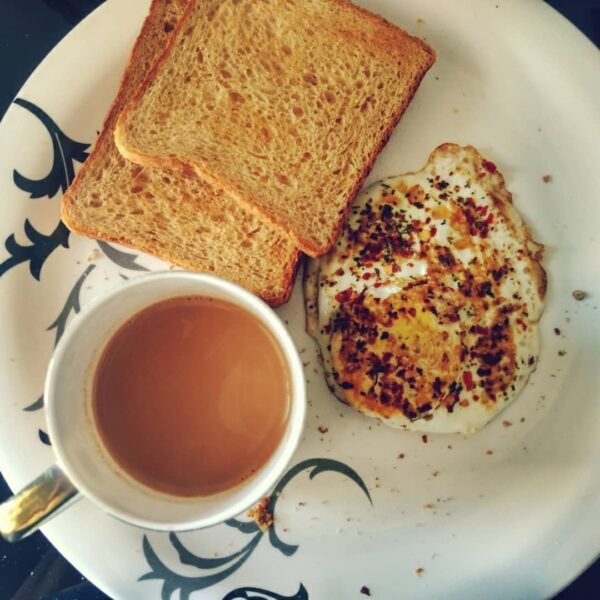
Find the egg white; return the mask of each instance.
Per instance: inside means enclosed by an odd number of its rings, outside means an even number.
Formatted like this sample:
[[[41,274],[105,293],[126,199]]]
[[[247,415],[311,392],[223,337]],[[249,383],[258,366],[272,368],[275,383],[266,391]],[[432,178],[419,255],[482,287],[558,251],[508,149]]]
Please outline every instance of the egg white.
[[[434,150],[424,170],[375,183],[357,197],[334,249],[323,258],[309,261],[305,269],[305,292],[308,329],[320,346],[325,374],[329,387],[339,399],[393,427],[417,431],[444,433],[456,432],[471,433],[481,428],[518,396],[538,361],[539,349],[537,322],[542,314],[545,294],[545,274],[539,263],[544,248],[532,241],[527,228],[513,206],[502,177],[493,163],[485,160],[474,148],[446,144]],[[485,395],[485,378],[476,375],[472,390],[467,388],[464,371],[477,372],[482,359],[464,360],[462,378],[455,379],[461,392],[454,394],[452,407],[433,402],[431,408],[416,416],[378,404],[373,398],[367,404],[354,392],[343,388],[335,364],[342,365],[338,337],[344,335],[342,326],[335,337],[331,328],[343,311],[344,295],[358,297],[372,308],[375,302],[394,301],[416,285],[439,286],[447,297],[456,293],[463,303],[457,323],[438,323],[421,307],[416,325],[395,333],[398,339],[414,346],[415,341],[401,336],[426,338],[429,333],[438,341],[440,332],[452,339],[468,339],[474,324],[486,329],[501,310],[514,310],[507,317],[514,347],[514,371],[498,397]],[[405,224],[417,223],[416,228],[407,227],[405,237],[412,256],[402,256],[389,250],[386,259],[364,260],[366,232],[375,231],[379,215],[396,216]],[[493,285],[493,298],[473,301],[478,313],[473,315],[469,297],[465,298],[458,271],[464,276],[477,273],[479,285],[487,278]],[[486,262],[505,266],[507,272],[496,282],[488,272],[481,280],[481,267]],[[437,251],[450,253],[455,265],[446,272],[431,258]],[[372,235],[375,242],[389,243],[385,236]],[[433,323],[431,332],[420,323]],[[443,377],[443,366],[434,366]],[[465,215],[473,220],[465,224]],[[465,237],[465,227],[471,230]]]

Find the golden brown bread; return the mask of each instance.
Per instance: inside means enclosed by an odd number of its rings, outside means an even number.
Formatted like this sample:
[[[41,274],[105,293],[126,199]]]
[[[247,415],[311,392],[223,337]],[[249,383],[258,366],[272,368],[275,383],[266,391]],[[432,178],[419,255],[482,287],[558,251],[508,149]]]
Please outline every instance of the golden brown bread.
[[[315,257],[324,254],[333,245],[350,204],[436,55],[426,44],[380,18],[343,0],[262,0],[192,0],[167,49],[124,110],[116,126],[116,142],[123,155],[139,164],[159,166],[190,165],[205,179],[228,190],[237,200],[289,234],[300,249]]]
[[[291,241],[244,209],[220,189],[206,183],[190,170],[167,170],[141,167],[125,160],[115,146],[113,133],[116,120],[121,110],[165,46],[168,38],[187,4],[186,0],[154,0],[136,43],[116,97],[94,149],[63,198],[61,209],[62,219],[71,230],[89,237],[115,242],[136,248],[190,270],[211,272],[235,282],[255,293],[275,307],[289,299],[300,254]]]

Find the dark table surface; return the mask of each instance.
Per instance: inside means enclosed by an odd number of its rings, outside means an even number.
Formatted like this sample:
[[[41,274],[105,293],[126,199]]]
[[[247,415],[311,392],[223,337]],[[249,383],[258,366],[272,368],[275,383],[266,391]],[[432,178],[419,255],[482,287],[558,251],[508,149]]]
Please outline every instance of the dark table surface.
[[[3,115],[21,87],[35,68],[63,36],[105,0],[0,0],[0,115]],[[0,600],[35,600],[40,599],[73,600],[100,600],[109,598],[88,582],[57,552],[40,532],[19,544],[11,545],[0,539]],[[600,0],[548,0],[548,2],[570,20],[600,47]],[[582,598],[600,598],[600,559],[556,598],[559,600],[572,600]],[[10,495],[10,490],[0,475],[0,501]]]

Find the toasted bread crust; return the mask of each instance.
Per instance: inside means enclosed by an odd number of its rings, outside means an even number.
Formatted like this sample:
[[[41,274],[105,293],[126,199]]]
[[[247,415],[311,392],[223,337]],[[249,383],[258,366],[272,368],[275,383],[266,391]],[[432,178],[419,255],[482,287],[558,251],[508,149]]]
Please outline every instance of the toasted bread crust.
[[[136,39],[118,87],[118,92],[108,110],[98,137],[89,156],[77,173],[72,183],[62,197],[61,208],[61,218],[70,229],[69,220],[69,210],[77,200],[76,195],[79,191],[79,185],[87,177],[89,172],[95,164],[96,159],[108,138],[113,137],[113,126],[120,114],[124,98],[133,78],[133,69],[142,59],[142,48],[146,41],[146,37],[154,27],[155,22],[167,16],[165,0],[152,0],[148,13],[142,25],[140,33]],[[171,0],[183,12],[188,4],[188,0]],[[73,230],[77,225],[73,222]],[[179,19],[173,25],[177,26]],[[89,235],[79,231],[82,235]],[[169,40],[173,37],[168,35]]]
[[[236,281],[261,297],[273,307],[288,301],[292,290],[300,253],[287,238],[266,227],[243,212],[231,198],[196,178],[189,169],[180,171],[145,169],[123,161],[114,145],[113,130],[122,106],[132,94],[140,77],[151,66],[156,53],[168,40],[187,4],[187,0],[154,0],[133,48],[116,97],[107,114],[103,128],[90,155],[64,196],[61,205],[61,217],[70,230],[85,236],[121,244],[159,257],[181,267],[192,270],[208,270]],[[192,254],[168,238],[167,226],[156,225],[152,208],[146,213],[136,217],[132,227],[119,228],[96,217],[93,211],[94,194],[106,204],[123,206],[139,210],[140,200],[130,192],[140,178],[149,179],[152,195],[178,195],[182,198],[170,199],[176,206],[156,207],[163,222],[172,223],[184,211],[186,232],[197,239],[187,239],[187,243],[199,249]],[[217,267],[202,258],[204,244],[191,221],[211,231],[212,254],[233,254],[237,263],[231,268]],[[100,189],[94,180],[107,164],[117,191]],[[246,235],[257,235],[260,242],[246,250],[240,245]],[[245,223],[225,221],[214,224],[224,213]],[[269,264],[270,272],[256,275],[261,261]],[[152,234],[163,226],[159,239]],[[163,184],[163,178],[170,180],[170,184]]]
[[[334,7],[343,12],[350,24],[345,25],[349,31],[355,24],[352,20],[357,16],[378,28],[379,34],[375,43],[382,55],[394,54],[398,57],[403,50],[410,49],[411,70],[398,97],[399,102],[394,111],[377,129],[366,145],[371,149],[354,175],[350,177],[352,183],[335,202],[336,212],[321,229],[320,237],[315,237],[300,216],[294,220],[289,219],[285,211],[274,209],[255,196],[251,190],[230,179],[225,172],[191,156],[148,151],[132,140],[127,124],[134,118],[136,109],[169,59],[182,30],[187,27],[197,5],[197,0],[192,0],[167,47],[142,84],[124,109],[118,120],[115,131],[115,141],[121,153],[130,160],[139,164],[167,168],[183,164],[193,167],[201,178],[226,190],[248,210],[253,211],[259,218],[288,235],[301,250],[314,257],[324,255],[334,244],[353,199],[362,186],[375,161],[413,97],[423,77],[435,61],[435,52],[422,41],[410,36],[382,18],[352,4],[346,0],[323,0],[323,5],[331,11]],[[357,38],[361,32],[356,27],[351,33]]]
[[[284,304],[289,300],[293,290],[296,274],[300,265],[301,253],[296,252],[289,255],[289,259],[282,269],[283,273],[282,277],[283,287],[275,293],[270,290],[263,290],[256,293],[270,306],[275,308]],[[155,248],[144,246],[125,237],[121,237],[82,226],[76,221],[67,221],[68,215],[66,220],[63,216],[63,221],[71,231],[82,236],[114,243],[152,255],[156,254]],[[188,261],[185,257],[165,252],[160,258],[177,266],[192,271],[196,270],[197,266],[193,261]]]

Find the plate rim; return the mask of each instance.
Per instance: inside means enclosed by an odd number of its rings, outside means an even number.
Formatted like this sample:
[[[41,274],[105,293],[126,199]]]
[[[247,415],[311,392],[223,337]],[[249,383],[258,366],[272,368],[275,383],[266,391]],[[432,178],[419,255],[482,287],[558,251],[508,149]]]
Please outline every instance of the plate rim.
[[[584,92],[591,90],[594,85],[600,90],[600,71],[599,50],[590,39],[556,9],[542,0],[532,0],[522,9],[531,11],[532,15],[540,16],[540,12],[546,12],[545,18],[539,18],[540,23],[538,27],[549,28],[548,22],[554,28],[564,33],[565,43],[560,49],[568,48],[570,53],[576,53],[580,59],[584,57],[590,64],[585,67],[587,71],[591,65],[595,65],[594,77],[590,79],[589,86]],[[117,5],[117,0],[106,0],[66,34],[44,57],[28,77],[11,102],[0,121],[0,138],[4,130],[2,126],[15,108],[15,99],[22,95],[45,67],[45,63],[52,57],[62,51],[63,47],[70,45],[73,37],[81,35],[81,30],[95,26],[96,22],[105,18],[103,13],[108,13],[111,7]],[[600,558],[600,543],[596,554],[584,565],[579,568],[558,587],[554,590],[553,595],[559,594],[584,573],[595,562]],[[103,576],[97,577],[95,572],[88,571],[87,566],[82,570],[75,560],[73,562],[75,568],[81,571],[86,571],[85,575],[93,584],[106,593],[115,597],[115,591],[110,585],[106,585]],[[10,472],[3,468],[2,472],[9,486],[14,489],[12,482],[14,478]],[[54,542],[55,535],[43,532],[58,550],[63,544]],[[148,5],[150,0],[137,0],[140,5]],[[124,10],[130,10],[129,3]],[[0,452],[1,459],[4,453]]]

